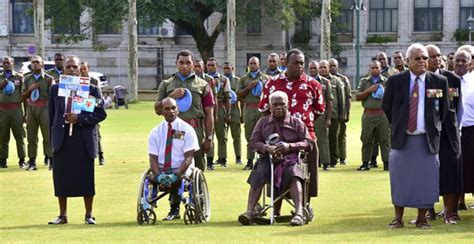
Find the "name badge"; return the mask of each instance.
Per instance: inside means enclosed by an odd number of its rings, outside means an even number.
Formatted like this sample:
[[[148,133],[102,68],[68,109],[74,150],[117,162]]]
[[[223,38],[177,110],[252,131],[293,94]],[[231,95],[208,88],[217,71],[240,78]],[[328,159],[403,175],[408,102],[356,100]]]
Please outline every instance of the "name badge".
[[[173,130],[173,133],[172,138],[175,139],[184,140],[185,132],[183,131]]]

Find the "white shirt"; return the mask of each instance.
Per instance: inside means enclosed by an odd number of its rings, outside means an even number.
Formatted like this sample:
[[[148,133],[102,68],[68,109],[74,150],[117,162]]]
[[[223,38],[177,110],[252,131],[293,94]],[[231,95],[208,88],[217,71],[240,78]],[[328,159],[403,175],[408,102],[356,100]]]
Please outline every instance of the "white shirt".
[[[184,153],[192,150],[197,151],[200,149],[196,133],[193,127],[181,119],[177,118],[170,124],[174,130],[172,144],[171,169],[178,169],[184,162]],[[148,151],[149,154],[158,156],[158,163],[161,170],[164,166],[166,142],[168,129],[168,122],[164,120],[150,132],[149,138]],[[188,169],[188,171],[194,167],[194,158],[191,165]]]
[[[426,73],[422,73],[424,74],[418,76],[419,77],[418,84],[419,91],[418,96],[418,102],[417,121],[417,125],[416,130],[412,133],[407,131],[408,134],[413,135],[417,135],[421,134],[426,133],[425,124],[424,112],[425,104],[425,83]],[[417,76],[414,74],[410,71],[410,82],[409,97],[411,98],[412,93],[414,85],[415,85],[415,80]]]
[[[461,105],[461,124],[460,122],[461,127],[465,127],[474,126],[474,73],[468,73],[461,77],[461,100],[462,98]]]

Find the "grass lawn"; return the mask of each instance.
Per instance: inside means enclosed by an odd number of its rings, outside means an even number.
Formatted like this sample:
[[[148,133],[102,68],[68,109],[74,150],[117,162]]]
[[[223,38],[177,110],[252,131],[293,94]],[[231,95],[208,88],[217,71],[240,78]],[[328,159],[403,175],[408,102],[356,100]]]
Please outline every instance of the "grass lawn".
[[[17,167],[16,152],[13,139],[10,144],[9,169],[0,169],[0,243],[21,242],[156,242],[277,242],[447,242],[474,242],[474,210],[460,212],[462,220],[457,226],[446,226],[440,219],[432,223],[433,228],[426,230],[420,230],[406,224],[415,214],[415,210],[407,209],[405,215],[405,229],[391,230],[386,227],[393,217],[393,209],[391,203],[388,173],[379,169],[363,172],[355,171],[360,163],[360,124],[361,108],[359,103],[354,103],[351,119],[348,130],[348,165],[340,166],[328,172],[320,172],[320,196],[312,201],[315,212],[315,220],[308,225],[298,228],[282,224],[271,226],[241,226],[237,221],[237,216],[246,209],[248,186],[246,182],[249,171],[242,171],[243,165],[234,164],[233,150],[229,147],[230,163],[228,168],[216,167],[215,171],[206,173],[211,195],[212,215],[210,223],[190,226],[185,226],[182,220],[164,223],[160,219],[155,226],[139,226],[136,222],[136,200],[139,181],[143,171],[148,168],[147,143],[148,133],[161,120],[153,112],[152,102],[142,102],[131,105],[129,110],[109,110],[107,120],[102,123],[103,142],[107,164],[96,168],[96,196],[94,206],[94,214],[99,225],[87,226],[83,223],[84,213],[82,198],[69,198],[69,224],[61,226],[48,226],[46,223],[58,214],[57,200],[54,196],[51,172],[41,163],[37,172],[26,172]],[[159,219],[165,216],[168,210],[168,203],[163,200],[159,202],[157,213]],[[467,196],[467,203],[474,203],[472,196]],[[437,204],[437,210],[441,210],[441,205]]]

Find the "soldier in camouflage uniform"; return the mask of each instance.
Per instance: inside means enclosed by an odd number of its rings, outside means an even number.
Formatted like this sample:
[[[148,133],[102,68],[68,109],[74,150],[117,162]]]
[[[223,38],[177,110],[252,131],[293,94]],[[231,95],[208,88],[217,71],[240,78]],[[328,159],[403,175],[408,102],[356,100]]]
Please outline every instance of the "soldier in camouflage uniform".
[[[236,164],[242,164],[241,157],[242,153],[241,148],[241,123],[243,123],[243,119],[241,111],[241,103],[238,99],[234,104],[231,104],[230,121],[229,125],[231,133],[233,140],[234,153],[236,157]],[[234,74],[234,68],[232,64],[228,62],[223,62],[223,70],[224,76],[228,78],[230,82],[231,88],[236,94],[240,78]]]
[[[329,63],[330,69],[330,74],[337,76],[342,82],[344,86],[344,108],[343,117],[339,119],[339,133],[338,137],[339,157],[339,161],[341,165],[345,165],[347,156],[346,141],[346,127],[347,129],[346,123],[349,122],[351,102],[352,95],[351,92],[351,86],[348,77],[345,76],[338,72],[338,61],[335,59],[330,59]]]
[[[215,126],[214,126],[218,143],[218,159],[216,163],[224,167],[227,167],[227,143],[228,125],[230,122],[230,112],[231,108],[230,99],[230,93],[231,89],[230,82],[225,76],[217,72],[218,64],[216,58],[210,57],[206,64],[209,77],[210,76],[214,78],[215,84],[215,88],[217,95],[217,118],[215,121]]]
[[[7,168],[8,150],[10,135],[10,128],[12,132],[16,142],[17,156],[18,154],[20,168],[24,167],[25,163],[25,146],[24,142],[25,134],[25,130],[23,126],[23,112],[21,106],[22,101],[21,96],[21,91],[23,84],[23,76],[13,70],[14,60],[10,57],[4,57],[2,66],[4,70],[0,75],[0,168]],[[13,94],[4,94],[4,88],[8,82],[13,82],[15,89]]]
[[[101,89],[99,85],[99,81],[98,80],[94,78],[89,76],[89,66],[88,62],[84,61],[82,61],[80,65],[80,72],[82,77],[89,77],[90,79],[90,84],[95,85],[98,89],[102,96],[102,92]],[[100,124],[97,124],[96,127],[97,127],[98,137],[98,151],[99,165],[105,165],[105,161],[103,149],[101,141]]]
[[[278,65],[279,61],[279,57],[277,53],[271,53],[268,55],[267,62],[268,67],[264,70],[262,72],[268,76],[270,77],[278,75],[283,72],[279,69]]]
[[[155,111],[161,116],[161,101],[166,97],[171,97],[175,99],[183,98],[185,92],[184,88],[189,89],[192,95],[192,105],[190,109],[184,112],[180,112],[178,116],[189,124],[195,129],[201,148],[202,149],[194,153],[195,166],[205,172],[206,167],[204,157],[204,153],[208,152],[213,142],[213,133],[214,119],[213,110],[215,103],[211,87],[206,81],[198,77],[192,72],[194,67],[193,62],[193,54],[188,50],[181,50],[176,57],[176,63],[178,71],[169,78],[161,82],[158,88],[158,94],[155,106]]]
[[[409,70],[407,66],[405,66],[405,64],[403,54],[401,51],[395,51],[393,55],[393,60],[395,65],[394,68],[398,71],[396,72],[401,72],[407,70]]]
[[[371,159],[373,146],[374,142],[380,145],[382,158],[384,165],[384,170],[388,170],[388,165],[390,145],[390,129],[388,120],[382,108],[382,99],[373,95],[373,92],[377,91],[379,84],[385,87],[387,79],[381,75],[381,66],[379,61],[373,61],[370,66],[370,70],[371,76],[365,77],[361,79],[357,91],[356,98],[358,101],[362,101],[362,105],[364,109],[364,113],[362,117],[362,130],[361,134],[362,148],[362,164],[358,170],[361,171],[370,170],[369,161]]]
[[[38,143],[38,128],[40,128],[43,139],[43,151],[46,156],[45,163],[51,162],[52,154],[49,135],[49,127],[48,108],[47,106],[49,98],[49,88],[54,82],[54,78],[43,71],[43,59],[38,56],[34,56],[31,58],[32,72],[28,75],[24,77],[24,83],[21,96],[23,101],[27,101],[26,122],[28,149],[28,156],[29,158],[27,170],[37,170],[36,162]],[[34,94],[35,90],[39,91],[39,98],[34,101]]]
[[[319,166],[323,168],[326,172],[331,163],[330,158],[329,141],[328,134],[328,130],[331,124],[332,105],[333,101],[332,90],[331,82],[327,79],[319,75],[319,65],[317,61],[311,61],[309,64],[309,72],[310,76],[317,80],[320,84],[322,88],[323,95],[326,108],[325,112],[314,121],[314,126],[315,132],[317,139],[317,145],[319,149]]]
[[[55,67],[51,69],[45,71],[46,73],[54,78],[55,83],[58,83],[60,75],[63,74],[64,64],[65,58],[64,54],[60,53],[56,53],[54,56],[54,59]]]
[[[339,133],[339,122],[340,118],[344,118],[344,103],[345,99],[344,92],[344,85],[340,79],[336,76],[332,75],[329,71],[329,62],[326,60],[321,60],[319,64],[319,74],[330,81],[332,88],[331,92],[334,99],[333,102],[333,108],[331,116],[331,124],[329,128],[329,143],[331,162],[330,167],[335,167],[338,161],[339,157],[338,139]]]
[[[204,73],[204,61],[201,59],[197,58],[195,59],[194,60],[194,65],[193,69],[196,76],[206,81],[209,85],[213,94],[215,104],[213,110],[213,115],[214,123],[217,119],[217,113],[218,107],[217,96],[216,83],[212,76],[207,75],[209,74]],[[210,170],[214,170],[213,162],[214,160],[214,144],[212,144],[209,150],[205,153],[206,155],[207,169]]]
[[[241,100],[245,103],[243,111],[245,135],[247,142],[247,163],[243,170],[251,170],[253,167],[253,161],[255,157],[255,153],[251,147],[250,139],[253,129],[258,121],[262,115],[258,109],[261,94],[253,95],[251,91],[260,81],[262,84],[262,90],[268,77],[259,71],[260,65],[260,60],[256,57],[251,57],[249,60],[249,72],[244,76],[240,78],[239,85],[237,90],[237,94],[240,100]]]

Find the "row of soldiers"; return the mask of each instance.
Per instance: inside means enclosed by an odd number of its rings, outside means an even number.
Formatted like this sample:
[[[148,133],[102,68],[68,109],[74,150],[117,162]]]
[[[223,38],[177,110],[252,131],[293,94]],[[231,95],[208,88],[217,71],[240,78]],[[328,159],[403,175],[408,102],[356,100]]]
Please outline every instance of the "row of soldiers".
[[[7,163],[9,152],[10,131],[12,133],[16,142],[17,153],[19,160],[18,164],[20,168],[24,168],[29,171],[37,169],[38,143],[38,130],[40,130],[42,135],[43,141],[44,165],[51,169],[52,167],[52,150],[50,146],[49,132],[48,111],[49,90],[51,85],[58,82],[60,76],[63,72],[65,56],[61,53],[56,53],[54,56],[55,67],[49,70],[44,70],[44,62],[41,56],[32,56],[30,60],[31,64],[31,71],[24,74],[14,71],[14,58],[5,56],[2,61],[3,71],[0,75],[0,168],[7,168]],[[88,78],[89,66],[87,61],[81,64],[81,75]],[[102,151],[100,149],[99,160],[99,164],[104,164],[105,162]],[[92,84],[98,85],[98,81],[90,76]],[[27,148],[26,150],[24,139],[26,135],[27,141]],[[26,122],[26,132],[24,125]]]

